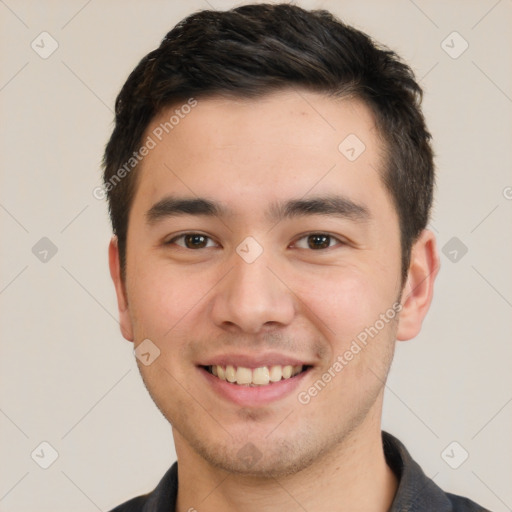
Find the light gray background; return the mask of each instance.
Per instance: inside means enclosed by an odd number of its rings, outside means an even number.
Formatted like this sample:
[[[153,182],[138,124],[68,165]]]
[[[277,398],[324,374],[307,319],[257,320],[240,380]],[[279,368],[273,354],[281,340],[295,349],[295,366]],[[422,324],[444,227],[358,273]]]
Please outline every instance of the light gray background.
[[[0,286],[1,329],[0,458],[0,512],[105,511],[134,495],[151,490],[175,458],[170,428],[146,393],[135,364],[131,344],[123,340],[118,328],[115,298],[107,267],[107,248],[110,232],[105,203],[94,198],[91,191],[100,184],[100,159],[112,127],[114,98],[132,68],[184,16],[201,8],[227,9],[241,2],[213,0],[173,1],[56,1],[0,0],[1,63],[0,69],[1,161],[0,218],[2,236]],[[398,345],[385,401],[384,428],[400,438],[432,479],[448,491],[466,495],[495,511],[512,511],[512,381],[510,367],[512,359],[512,229],[511,147],[512,135],[512,1],[298,1],[304,7],[325,7],[400,53],[412,66],[425,89],[424,107],[437,152],[438,186],[432,228],[437,233],[440,250],[455,236],[468,248],[467,254],[443,255],[433,306],[419,338]],[[31,249],[44,236],[56,245],[58,253],[43,263]],[[31,48],[32,41],[47,52],[51,41],[39,35],[46,30],[58,43],[58,49],[45,60]],[[470,457],[457,469],[452,469],[440,454],[453,440],[460,444],[447,450],[452,465],[467,451]],[[48,470],[39,466],[50,461],[51,451],[39,444],[46,440],[59,454]],[[453,59],[443,48],[458,54],[465,42],[453,33],[457,31],[470,46],[463,54]]]

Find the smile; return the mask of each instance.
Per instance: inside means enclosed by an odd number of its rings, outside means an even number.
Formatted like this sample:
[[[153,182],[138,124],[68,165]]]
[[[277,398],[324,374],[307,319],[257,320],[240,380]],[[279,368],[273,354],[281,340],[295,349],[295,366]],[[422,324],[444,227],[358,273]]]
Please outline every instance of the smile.
[[[301,365],[291,366],[293,365],[281,365],[263,366],[252,369],[247,367],[230,365],[223,366],[221,365],[213,365],[204,367],[209,373],[221,380],[241,386],[266,386],[283,380],[287,380],[305,371],[310,367]]]

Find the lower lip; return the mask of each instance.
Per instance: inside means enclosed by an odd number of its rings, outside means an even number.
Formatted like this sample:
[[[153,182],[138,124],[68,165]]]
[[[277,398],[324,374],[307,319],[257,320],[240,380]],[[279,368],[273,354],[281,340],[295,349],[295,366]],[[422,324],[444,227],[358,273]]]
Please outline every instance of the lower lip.
[[[215,392],[224,398],[240,406],[245,407],[265,405],[283,398],[292,393],[299,385],[312,368],[309,368],[296,376],[263,386],[249,386],[233,384],[225,380],[222,380],[210,373],[205,368],[199,367],[200,372],[202,373]]]

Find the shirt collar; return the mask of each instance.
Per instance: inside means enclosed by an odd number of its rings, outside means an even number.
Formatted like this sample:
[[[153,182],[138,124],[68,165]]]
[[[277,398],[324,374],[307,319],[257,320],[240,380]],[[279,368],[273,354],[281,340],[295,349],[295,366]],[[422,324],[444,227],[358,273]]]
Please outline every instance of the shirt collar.
[[[412,458],[402,443],[392,435],[382,431],[383,446],[387,464],[394,472],[399,482],[397,491],[389,512],[430,512],[434,510],[438,512],[452,511],[452,506],[446,494],[430,479],[424,473],[420,467]]]
[[[446,494],[430,479],[424,473],[420,467],[412,458],[402,443],[392,435],[382,431],[383,446],[387,463],[397,477],[399,483],[396,494],[389,512],[430,512],[434,510],[438,512],[448,512],[452,510],[451,504]],[[174,463],[164,476],[153,492],[149,494],[144,506],[143,512],[175,512],[178,484],[178,478],[177,463]]]

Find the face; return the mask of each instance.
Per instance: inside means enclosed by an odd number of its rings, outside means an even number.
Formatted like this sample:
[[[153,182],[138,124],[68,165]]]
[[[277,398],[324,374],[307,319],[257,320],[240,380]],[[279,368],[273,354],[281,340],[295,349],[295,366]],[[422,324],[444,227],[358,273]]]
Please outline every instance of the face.
[[[357,100],[335,99],[309,92],[283,91],[255,100],[203,99],[161,139],[140,164],[137,189],[131,209],[128,227],[126,281],[120,281],[116,243],[110,244],[111,268],[117,290],[123,335],[147,354],[138,367],[152,398],[173,427],[177,453],[191,453],[207,464],[240,473],[283,475],[306,467],[356,435],[380,429],[382,393],[397,337],[407,337],[416,328],[424,311],[410,306],[402,295],[400,234],[396,211],[381,179],[382,147],[370,111]],[[146,136],[171,116],[175,107],[161,114],[148,129]]]

